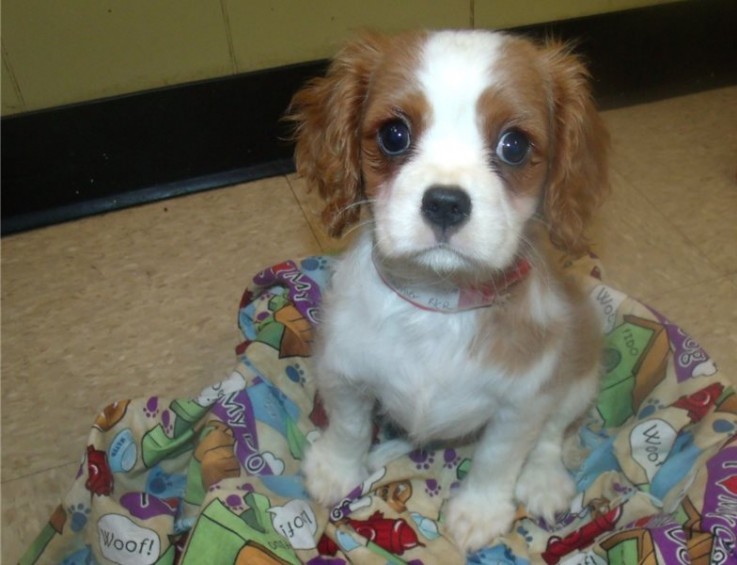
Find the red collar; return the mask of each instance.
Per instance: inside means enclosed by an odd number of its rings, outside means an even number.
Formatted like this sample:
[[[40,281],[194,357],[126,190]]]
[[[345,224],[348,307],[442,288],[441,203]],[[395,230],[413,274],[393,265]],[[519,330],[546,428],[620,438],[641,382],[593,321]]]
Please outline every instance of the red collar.
[[[448,313],[464,311],[491,306],[512,287],[526,278],[532,268],[530,263],[525,259],[519,257],[512,267],[482,284],[465,287],[434,289],[430,286],[425,288],[406,283],[383,270],[378,263],[374,261],[379,275],[385,284],[403,299],[417,307],[424,310]]]

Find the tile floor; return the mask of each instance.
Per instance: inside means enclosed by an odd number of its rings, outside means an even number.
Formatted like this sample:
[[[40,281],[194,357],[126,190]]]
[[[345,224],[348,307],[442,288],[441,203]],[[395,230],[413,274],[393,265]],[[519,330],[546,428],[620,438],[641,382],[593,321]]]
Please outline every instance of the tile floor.
[[[131,209],[5,238],[2,247],[2,562],[13,563],[44,523],[75,474],[91,422],[101,407],[114,400],[151,394],[188,395],[225,376],[234,359],[233,348],[238,341],[235,314],[242,291],[254,272],[277,261],[340,247],[321,233],[315,214],[317,205],[298,179],[290,176],[270,179]],[[737,372],[737,86],[604,113],[613,138],[612,173],[613,194],[591,230],[597,251],[604,261],[607,282],[653,305],[696,337],[724,369]]]

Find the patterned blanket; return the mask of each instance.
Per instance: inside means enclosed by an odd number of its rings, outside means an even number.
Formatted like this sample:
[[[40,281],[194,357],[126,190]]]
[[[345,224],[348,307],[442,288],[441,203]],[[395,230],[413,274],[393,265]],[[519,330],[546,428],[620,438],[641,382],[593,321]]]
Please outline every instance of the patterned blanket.
[[[329,283],[332,258],[312,257],[299,261],[288,261],[259,273],[240,304],[239,323],[245,340],[237,347],[238,361],[230,377],[203,390],[197,398],[145,398],[115,402],[98,414],[88,439],[83,461],[68,493],[22,558],[20,563],[214,564],[471,563],[480,564],[575,563],[668,564],[737,562],[737,441],[737,395],[731,383],[694,340],[660,314],[599,281],[597,261],[588,258],[576,264],[602,312],[606,330],[605,373],[600,395],[580,433],[589,455],[574,474],[579,491],[570,509],[552,524],[528,515],[520,506],[512,532],[473,555],[463,557],[444,534],[443,505],[468,470],[474,449],[438,445],[417,450],[392,462],[359,485],[331,510],[309,502],[298,471],[305,447],[327,421],[310,379],[310,351],[322,289]],[[391,432],[377,428],[377,442]]]

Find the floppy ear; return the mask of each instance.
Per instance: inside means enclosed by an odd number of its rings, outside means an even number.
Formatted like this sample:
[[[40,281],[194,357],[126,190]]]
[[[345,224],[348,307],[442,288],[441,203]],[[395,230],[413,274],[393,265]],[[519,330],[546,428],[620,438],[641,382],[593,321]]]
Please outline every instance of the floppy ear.
[[[588,243],[584,234],[584,229],[591,215],[609,191],[607,154],[609,145],[609,136],[592,100],[589,85],[589,73],[579,59],[571,53],[571,47],[558,43],[552,43],[544,48],[544,56],[551,73],[551,106],[553,131],[552,162],[544,203],[544,212],[552,243],[562,251],[577,256],[588,251]]]
[[[368,83],[381,54],[381,36],[365,34],[361,38],[346,45],[333,60],[325,76],[311,81],[295,94],[288,109],[287,119],[295,123],[295,161],[298,173],[305,178],[310,189],[316,188],[326,204],[321,216],[331,236],[339,237],[345,229],[358,221],[363,193],[361,167],[360,131]]]

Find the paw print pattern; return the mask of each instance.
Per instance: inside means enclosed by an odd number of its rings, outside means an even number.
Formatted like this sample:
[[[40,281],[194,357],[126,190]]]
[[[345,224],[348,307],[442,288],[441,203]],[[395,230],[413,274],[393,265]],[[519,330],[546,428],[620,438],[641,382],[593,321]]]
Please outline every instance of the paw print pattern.
[[[323,256],[314,256],[306,258],[300,262],[300,270],[312,280],[318,287],[323,288],[328,285],[334,267],[335,261],[329,257]]]
[[[430,452],[423,450],[415,450],[409,454],[409,458],[414,462],[417,469],[420,470],[428,470],[435,461],[434,452]]]
[[[443,457],[444,460],[443,467],[447,469],[453,469],[461,462],[461,458],[454,449],[450,448],[444,450]]]
[[[83,503],[69,506],[67,510],[70,517],[70,526],[73,532],[79,532],[86,526],[91,509]]]
[[[429,479],[425,481],[425,492],[431,497],[439,495],[441,490],[441,487],[435,479]]]
[[[620,483],[616,481],[612,484],[613,491],[625,497],[629,497],[633,493],[635,489],[629,485]]]
[[[161,499],[176,498],[182,497],[186,489],[187,477],[183,474],[172,474],[164,472],[158,465],[151,469],[148,476],[145,489],[147,493]]]
[[[289,379],[295,383],[304,386],[305,382],[305,372],[301,366],[298,363],[294,365],[290,365],[286,367],[285,371]]]
[[[640,410],[638,414],[638,419],[642,420],[647,418],[653,415],[657,411],[665,407],[656,399],[649,399]]]
[[[244,509],[244,501],[242,497],[235,494],[231,494],[225,498],[225,504],[232,510],[238,512]]]
[[[149,398],[145,405],[143,409],[145,415],[150,418],[155,418],[159,413],[158,397],[154,396]]]
[[[328,266],[328,262],[325,257],[317,256],[305,258],[301,263],[301,267],[307,271],[312,271],[325,270]]]
[[[516,531],[525,541],[528,545],[532,543],[533,539],[533,537],[531,533],[525,528],[523,526],[519,526]]]
[[[163,427],[164,431],[167,436],[171,438],[173,435],[174,428],[174,424],[172,414],[167,408],[161,413],[161,423]]]

